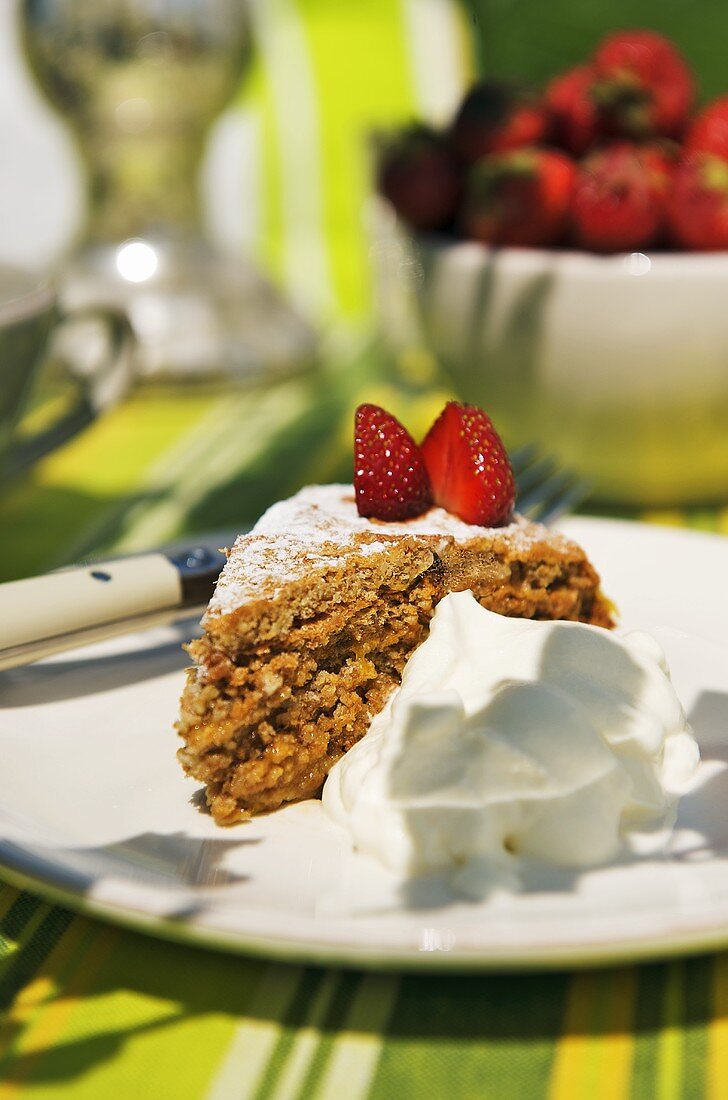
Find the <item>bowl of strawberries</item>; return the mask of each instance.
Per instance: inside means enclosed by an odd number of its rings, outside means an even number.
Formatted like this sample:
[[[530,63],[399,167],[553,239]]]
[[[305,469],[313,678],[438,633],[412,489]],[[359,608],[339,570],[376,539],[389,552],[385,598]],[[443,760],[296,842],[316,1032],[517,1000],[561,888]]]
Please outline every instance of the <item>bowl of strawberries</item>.
[[[538,94],[486,81],[470,89],[447,127],[410,126],[381,143],[377,168],[377,235],[387,246],[374,249],[379,268],[383,319],[394,340],[413,337],[394,289],[409,290],[419,331],[461,398],[488,406],[510,445],[537,440],[589,479],[597,500],[657,506],[728,499],[728,95],[702,107],[696,106],[696,81],[673,43],[650,30],[610,34],[584,64],[556,77]]]

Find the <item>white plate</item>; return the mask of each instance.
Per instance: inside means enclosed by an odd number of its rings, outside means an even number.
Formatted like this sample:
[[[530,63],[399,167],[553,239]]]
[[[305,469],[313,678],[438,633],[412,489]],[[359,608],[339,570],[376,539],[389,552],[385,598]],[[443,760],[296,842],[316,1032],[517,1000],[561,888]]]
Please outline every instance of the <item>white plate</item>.
[[[345,836],[325,818],[318,802],[306,802],[230,830],[220,829],[198,808],[195,783],[183,777],[175,759],[176,740],[172,728],[183,678],[179,631],[157,631],[0,675],[0,865],[4,877],[76,908],[163,935],[274,957],[377,966],[461,968],[522,968],[586,965],[728,946],[728,540],[713,536],[602,520],[572,519],[563,526],[586,547],[622,612],[624,625],[652,631],[666,649],[676,686],[700,740],[703,759],[694,788],[684,798],[669,855],[563,877],[560,885],[468,904],[450,901],[436,880],[402,890],[368,858],[350,852]]]

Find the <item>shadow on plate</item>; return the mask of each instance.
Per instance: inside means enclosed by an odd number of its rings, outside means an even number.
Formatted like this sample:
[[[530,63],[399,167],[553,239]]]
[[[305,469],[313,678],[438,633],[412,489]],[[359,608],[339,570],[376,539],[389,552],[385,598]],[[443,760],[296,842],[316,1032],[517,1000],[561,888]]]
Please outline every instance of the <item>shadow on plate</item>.
[[[199,908],[204,907],[205,891],[247,881],[249,876],[231,872],[222,865],[228,851],[258,843],[258,839],[194,838],[179,832],[170,834],[147,832],[111,844],[85,847],[53,848],[38,844],[26,845],[8,841],[0,841],[0,861],[24,874],[43,878],[62,890],[89,895],[95,884],[111,879],[129,888],[148,887],[167,893],[170,905],[165,905],[163,893],[156,899],[155,914],[170,919],[183,919],[189,909],[189,894],[186,888],[201,891]],[[178,905],[181,890],[183,905]]]
[[[172,640],[159,645],[159,631],[149,632],[147,649],[142,645],[126,651],[82,659],[57,659],[17,668],[0,673],[0,709],[40,705],[105,692],[182,670],[190,664],[190,659],[182,649],[183,644],[199,633],[199,622],[194,619],[181,621],[165,629],[166,634],[172,632]]]
[[[701,747],[711,747],[724,746],[728,752],[728,692],[723,692],[708,690],[700,693],[689,713],[688,719],[695,732]]]

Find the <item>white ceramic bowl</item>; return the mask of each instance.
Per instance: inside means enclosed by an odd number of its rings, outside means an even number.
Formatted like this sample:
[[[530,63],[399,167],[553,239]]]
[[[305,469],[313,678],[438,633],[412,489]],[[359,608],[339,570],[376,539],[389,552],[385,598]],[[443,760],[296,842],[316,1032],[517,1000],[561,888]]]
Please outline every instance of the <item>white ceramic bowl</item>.
[[[406,237],[380,207],[377,257],[385,328],[402,343],[402,309],[395,308],[395,288],[405,274],[422,339],[436,355],[459,395],[488,409],[510,445],[535,440],[584,475],[592,485],[595,498],[609,502],[661,505],[728,500],[728,254],[631,253],[605,257],[573,251],[490,248],[471,242]]]

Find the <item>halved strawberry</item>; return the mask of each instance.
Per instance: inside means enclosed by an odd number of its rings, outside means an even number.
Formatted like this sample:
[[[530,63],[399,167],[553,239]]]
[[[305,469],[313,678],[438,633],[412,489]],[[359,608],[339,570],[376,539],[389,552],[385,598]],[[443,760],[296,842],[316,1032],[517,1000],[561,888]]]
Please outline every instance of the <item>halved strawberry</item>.
[[[450,402],[430,429],[421,446],[421,451],[430,481],[434,502],[468,523],[486,526],[495,526],[507,522],[512,513],[515,499],[515,482],[512,468],[503,444],[487,414],[477,406]]]
[[[410,435],[397,419],[380,407],[372,404],[362,404],[357,408],[355,417],[354,474],[354,487],[358,513],[362,516],[392,521],[406,519],[423,513],[432,504],[429,480],[420,450]]]

